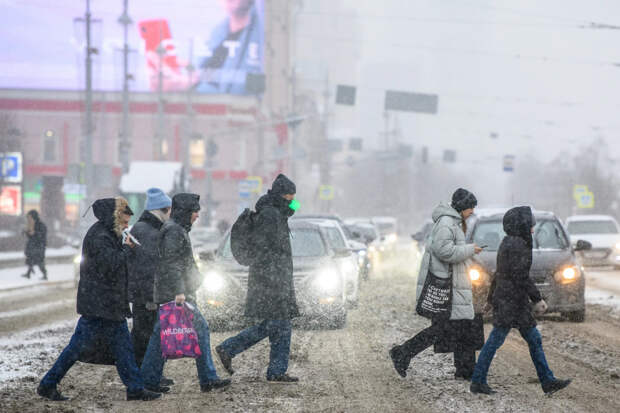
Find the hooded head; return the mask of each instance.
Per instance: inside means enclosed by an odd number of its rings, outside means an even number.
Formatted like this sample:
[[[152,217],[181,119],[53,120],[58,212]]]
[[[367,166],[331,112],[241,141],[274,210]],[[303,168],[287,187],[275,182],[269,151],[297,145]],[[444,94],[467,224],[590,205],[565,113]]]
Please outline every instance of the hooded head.
[[[256,210],[259,211],[265,205],[269,204],[275,207],[285,216],[289,217],[293,215],[295,211],[289,207],[291,201],[284,198],[283,195],[294,195],[296,192],[296,185],[288,178],[284,174],[279,174],[274,181],[271,188],[268,192],[267,196],[260,199],[259,200],[256,206]]]
[[[274,181],[272,185],[271,192],[273,195],[277,195],[279,196],[291,194],[296,194],[296,186],[289,178],[282,174],[279,174]]]
[[[192,224],[191,218],[193,213],[197,212],[201,209],[199,204],[200,196],[196,194],[188,193],[180,193],[173,196],[172,203],[171,218],[189,232],[191,230]]]
[[[117,236],[121,237],[123,231],[126,227],[126,223],[123,214],[129,215],[133,215],[133,211],[129,207],[127,200],[121,197],[114,198],[106,198],[95,201],[92,206],[94,214],[99,221],[108,229],[114,232]]]
[[[452,201],[451,205],[456,211],[460,213],[465,210],[475,208],[477,205],[477,200],[474,194],[462,188],[458,188],[454,193],[452,197]]]
[[[531,229],[535,224],[536,222],[531,209],[529,206],[518,206],[520,207],[515,207],[506,212],[503,219],[503,227],[506,234],[510,236],[515,236],[524,239],[530,248],[532,247],[532,236]]]

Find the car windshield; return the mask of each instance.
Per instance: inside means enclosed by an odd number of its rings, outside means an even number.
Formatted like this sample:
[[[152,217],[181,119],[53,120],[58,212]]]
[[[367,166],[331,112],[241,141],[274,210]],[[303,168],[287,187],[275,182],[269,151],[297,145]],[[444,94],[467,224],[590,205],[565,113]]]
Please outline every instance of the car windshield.
[[[325,245],[318,230],[312,229],[291,229],[291,244],[293,257],[314,257],[323,256],[327,254]],[[228,236],[224,245],[221,251],[221,255],[225,258],[232,259],[233,257],[230,245],[230,236]]]
[[[377,238],[377,235],[375,231],[374,227],[370,226],[360,225],[356,225],[354,226],[350,226],[348,227],[351,232],[357,232],[364,238],[373,240]]]
[[[394,223],[386,222],[379,222],[376,224],[381,234],[384,235],[397,232],[396,231],[396,227]]]
[[[346,242],[343,238],[341,233],[337,228],[333,227],[329,227],[324,231],[326,232],[329,244],[335,249],[343,249],[347,248]]]
[[[558,222],[554,220],[539,220],[535,227],[534,236],[534,249],[566,249],[569,244]],[[480,246],[487,245],[486,251],[497,251],[501,242],[506,235],[503,229],[503,222],[499,220],[480,221],[476,226],[473,233],[473,242]]]
[[[608,220],[591,220],[587,221],[570,221],[567,226],[568,231],[571,235],[574,234],[618,234],[618,229],[614,221]]]

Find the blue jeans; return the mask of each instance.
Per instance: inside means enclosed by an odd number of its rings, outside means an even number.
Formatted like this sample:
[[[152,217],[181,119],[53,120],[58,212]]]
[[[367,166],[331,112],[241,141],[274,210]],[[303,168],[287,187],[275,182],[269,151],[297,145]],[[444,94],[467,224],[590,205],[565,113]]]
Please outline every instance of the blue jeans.
[[[205,385],[211,382],[219,379],[213,362],[210,345],[210,332],[208,324],[198,309],[193,310],[194,317],[193,322],[193,326],[197,334],[199,345],[202,355],[196,359],[196,364],[199,381],[201,385]],[[146,385],[150,387],[157,387],[161,380],[165,361],[162,356],[160,332],[160,322],[158,318],[155,324],[141,367],[142,376]]]
[[[494,327],[480,353],[474,371],[472,378],[472,383],[482,383],[487,384],[487,375],[492,361],[496,352],[502,345],[511,328],[499,327]],[[531,358],[534,364],[539,380],[541,384],[555,380],[553,373],[550,369],[547,362],[542,345],[542,338],[540,333],[536,327],[532,327],[528,329],[519,329],[520,334],[528,344]]]
[[[267,378],[277,377],[282,375],[287,372],[289,359],[292,329],[290,320],[265,320],[259,324],[250,327],[242,331],[237,335],[229,338],[222,343],[219,347],[232,358],[253,346],[265,338],[269,336],[270,346],[270,359],[267,374]]]
[[[115,321],[98,318],[92,318],[80,317],[77,326],[68,346],[64,349],[55,363],[41,381],[41,385],[45,387],[56,387],[68,371],[79,358],[82,352],[93,352],[97,338],[108,337],[108,343],[115,359],[115,364],[119,375],[128,392],[133,393],[142,391],[144,384],[135,360],[131,339],[126,320],[120,321]]]

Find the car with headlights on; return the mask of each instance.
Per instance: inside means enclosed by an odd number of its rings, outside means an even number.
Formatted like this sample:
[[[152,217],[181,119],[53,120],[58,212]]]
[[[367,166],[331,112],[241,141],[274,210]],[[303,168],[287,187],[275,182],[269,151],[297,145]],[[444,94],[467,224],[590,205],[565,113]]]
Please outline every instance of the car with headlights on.
[[[341,329],[346,323],[347,311],[345,290],[346,280],[341,260],[352,253],[348,250],[335,248],[330,241],[329,229],[333,227],[323,222],[289,221],[293,263],[293,276],[297,302],[303,323],[325,325]],[[229,232],[225,237],[213,257],[208,257],[201,271],[205,279],[197,293],[198,303],[205,317],[214,328],[225,329],[245,325],[244,311],[246,298],[249,268],[236,263],[231,251]]]
[[[360,242],[356,242],[347,238],[347,233],[341,220],[334,216],[320,217],[306,215],[302,215],[289,222],[312,222],[317,224],[321,224],[327,237],[327,240],[332,250],[341,252],[337,260],[339,266],[345,278],[345,296],[348,307],[356,307],[359,301],[359,294],[361,274],[360,260],[360,256],[356,248],[365,249],[365,246],[356,246]]]
[[[592,245],[592,250],[582,252],[583,258],[583,262],[585,266],[613,266],[617,269],[620,269],[620,232],[618,223],[612,216],[604,215],[578,215],[566,218],[566,227],[571,238],[571,242],[575,242],[579,239],[589,241]]]
[[[580,258],[575,252],[588,250],[592,245],[588,242],[580,239],[573,247],[563,226],[556,216],[552,212],[533,211],[536,221],[533,237],[533,260],[530,275],[548,305],[548,312],[559,312],[572,321],[583,322],[585,317],[585,302],[584,298],[586,277]],[[503,218],[505,211],[499,212],[495,210],[487,215],[478,210],[467,242],[472,242],[480,246],[487,246],[482,252],[473,258],[468,270],[474,296],[478,302],[485,302],[496,266],[497,252],[505,234],[503,227]]]

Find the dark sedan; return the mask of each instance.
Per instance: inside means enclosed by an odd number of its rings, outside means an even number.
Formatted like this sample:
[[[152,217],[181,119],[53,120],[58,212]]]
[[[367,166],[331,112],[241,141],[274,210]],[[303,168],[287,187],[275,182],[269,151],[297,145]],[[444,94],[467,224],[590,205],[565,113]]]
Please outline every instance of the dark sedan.
[[[533,236],[533,262],[530,275],[549,307],[548,312],[559,312],[570,320],[580,322],[585,319],[585,275],[583,267],[575,252],[591,248],[590,243],[580,240],[575,246],[571,246],[569,238],[560,222],[553,213],[535,211],[536,224]],[[493,275],[496,269],[497,252],[500,244],[505,235],[503,228],[503,212],[495,211],[489,214],[478,213],[469,234],[469,241],[481,246],[486,245],[485,250],[474,258],[468,270],[475,299],[485,302]]]
[[[291,220],[290,224],[294,271],[293,275],[298,307],[302,316],[300,321],[342,328],[345,324],[347,315],[345,289],[345,277],[339,264],[340,257],[351,254],[349,250],[337,251],[330,246],[326,226],[318,223]],[[244,311],[248,277],[248,267],[239,265],[234,259],[230,247],[230,238],[228,233],[214,256],[209,259],[200,270],[204,273],[204,282],[197,293],[198,302],[206,318],[213,327],[227,329],[245,324]]]

